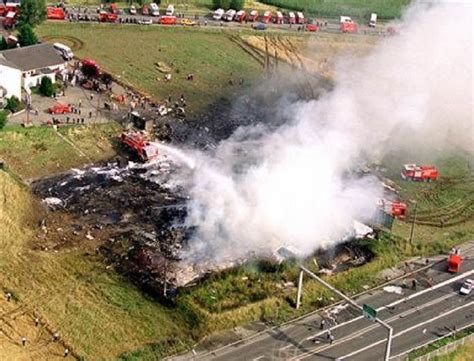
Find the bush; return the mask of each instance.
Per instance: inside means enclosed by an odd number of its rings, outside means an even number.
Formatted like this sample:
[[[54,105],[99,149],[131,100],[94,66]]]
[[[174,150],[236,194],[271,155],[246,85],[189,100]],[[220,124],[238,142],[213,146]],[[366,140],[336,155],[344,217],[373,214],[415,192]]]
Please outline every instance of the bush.
[[[33,29],[29,24],[21,25],[18,36],[18,40],[21,46],[27,46],[34,45],[38,43],[38,40],[36,35],[33,30]]]
[[[9,112],[15,113],[23,109],[24,109],[24,107],[20,100],[17,97],[13,96],[7,99],[7,104],[5,108],[6,109],[11,111]]]
[[[4,110],[3,110],[1,111],[0,112],[0,129],[1,131],[4,127],[7,121],[7,118],[8,112]]]
[[[231,8],[238,11],[243,9],[245,4],[245,1],[243,0],[231,0],[230,3],[230,8]]]
[[[50,78],[45,76],[41,78],[41,81],[39,89],[40,94],[41,94],[47,97],[51,97],[54,93],[54,86]]]

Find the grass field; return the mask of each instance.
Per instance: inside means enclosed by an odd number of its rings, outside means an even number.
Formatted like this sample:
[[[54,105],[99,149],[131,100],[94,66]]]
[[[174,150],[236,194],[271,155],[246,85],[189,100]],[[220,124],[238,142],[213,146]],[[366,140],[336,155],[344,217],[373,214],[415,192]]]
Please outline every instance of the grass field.
[[[81,24],[48,24],[38,27],[38,34],[49,41],[60,41],[70,45],[73,38],[73,48],[77,56],[95,58],[105,70],[115,75],[118,79],[151,96],[159,101],[164,101],[170,94],[174,100],[178,100],[181,94],[185,94],[190,112],[202,110],[224,96],[230,97],[236,93],[242,91],[242,87],[235,85],[229,85],[229,80],[233,79],[236,85],[241,77],[246,85],[258,80],[262,72],[262,67],[257,61],[229,39],[227,35],[219,31],[198,31],[188,28],[173,27],[173,28],[133,26],[116,26]],[[169,71],[172,75],[172,81],[165,82],[164,77]],[[194,74],[194,81],[188,81],[185,77],[190,73]]]
[[[410,0],[259,0],[263,3],[283,8],[288,8],[307,12],[319,17],[331,17],[335,18],[341,15],[351,16],[355,18],[368,20],[371,13],[377,13],[380,19],[392,19],[400,16],[404,7],[410,3]]]
[[[418,357],[425,355],[441,348],[474,333],[474,326],[472,326],[467,328],[452,335],[445,337],[433,342],[426,346],[418,349],[412,352],[408,355],[410,360],[414,360]],[[440,361],[465,361],[472,360],[472,355],[474,355],[474,342],[471,341],[461,346],[455,350],[444,355],[432,358],[433,360]]]
[[[24,179],[35,178],[64,171],[74,167],[95,161],[104,160],[112,157],[115,153],[110,140],[118,135],[120,128],[116,123],[108,123],[79,127],[71,126],[59,128],[58,132],[79,148],[80,152],[62,138],[50,127],[43,127],[23,128],[19,126],[7,126],[0,134],[0,156],[14,173]]]
[[[126,351],[162,341],[167,352],[178,350],[189,342],[187,327],[179,314],[160,305],[120,278],[112,271],[108,271],[95,255],[95,244],[86,241],[73,248],[62,250],[41,250],[33,247],[41,246],[42,241],[36,238],[37,225],[42,213],[41,208],[29,195],[29,191],[4,172],[0,171],[0,192],[3,196],[0,205],[0,220],[2,227],[0,262],[0,291],[13,293],[14,301],[7,303],[2,296],[0,300],[1,321],[0,352],[2,359],[14,360],[23,359],[48,360],[62,356],[63,349],[51,343],[45,327],[35,328],[33,324],[33,312],[39,314],[50,330],[58,330],[68,346],[75,354],[91,360],[109,360]],[[19,346],[20,338],[26,335],[31,342],[26,349]]]
[[[433,361],[470,361],[473,359],[474,351],[474,343],[472,340],[471,342],[458,348],[457,350],[444,356],[440,356],[433,358]]]

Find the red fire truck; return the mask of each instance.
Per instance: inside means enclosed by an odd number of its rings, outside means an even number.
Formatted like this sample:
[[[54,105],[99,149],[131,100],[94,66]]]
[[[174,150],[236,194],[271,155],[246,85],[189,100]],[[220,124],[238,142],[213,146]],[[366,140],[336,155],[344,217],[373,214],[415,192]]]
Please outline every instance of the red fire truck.
[[[101,10],[99,14],[99,21],[101,22],[105,22],[114,23],[117,21],[118,17],[118,15],[114,13],[108,13],[107,11]]]
[[[357,33],[358,31],[358,24],[352,21],[344,21],[346,22],[341,22],[340,27],[340,31],[343,33]]]
[[[47,19],[50,20],[64,20],[66,16],[66,15],[63,8],[57,7],[47,7]]]
[[[401,174],[401,177],[406,180],[413,181],[421,181],[428,182],[435,181],[439,178],[439,173],[437,169],[433,166],[418,166],[415,164],[405,164]]]
[[[447,266],[448,272],[453,273],[459,273],[460,271],[461,265],[463,261],[462,257],[461,257],[459,249],[455,248],[454,247],[451,251],[447,261]]]
[[[261,22],[264,23],[269,23],[271,21],[272,17],[272,12],[270,11],[265,11],[262,17]]]
[[[132,151],[140,160],[145,162],[154,159],[159,156],[158,148],[151,143],[146,140],[143,135],[139,132],[124,132],[121,136],[121,143]]]

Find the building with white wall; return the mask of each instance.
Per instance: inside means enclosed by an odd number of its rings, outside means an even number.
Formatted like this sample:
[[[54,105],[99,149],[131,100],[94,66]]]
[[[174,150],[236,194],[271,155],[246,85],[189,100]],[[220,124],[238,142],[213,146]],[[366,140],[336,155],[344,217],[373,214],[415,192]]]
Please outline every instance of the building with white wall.
[[[21,92],[23,88],[30,88],[38,85],[43,77],[49,77],[54,84],[56,74],[61,72],[66,68],[67,63],[57,51],[53,48],[52,44],[46,43],[0,51],[0,86],[6,89],[7,93],[7,97],[15,96],[21,99]]]

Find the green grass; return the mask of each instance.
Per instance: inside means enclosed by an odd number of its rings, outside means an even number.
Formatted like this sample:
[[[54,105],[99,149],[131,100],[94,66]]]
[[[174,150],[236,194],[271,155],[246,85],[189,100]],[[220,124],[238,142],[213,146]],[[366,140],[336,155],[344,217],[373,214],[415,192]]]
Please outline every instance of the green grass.
[[[112,271],[106,269],[101,259],[95,252],[95,246],[85,241],[72,248],[55,250],[41,250],[32,248],[48,242],[48,236],[44,241],[36,238],[38,221],[41,217],[42,211],[27,189],[19,184],[6,173],[0,170],[0,192],[3,196],[0,205],[0,220],[2,227],[0,262],[0,287],[2,291],[9,290],[15,297],[14,309],[19,307],[27,317],[26,325],[18,321],[3,308],[9,306],[4,302],[0,303],[0,310],[4,317],[3,321],[10,325],[7,332],[0,335],[0,349],[4,359],[19,359],[21,351],[8,339],[10,331],[33,333],[33,311],[38,312],[51,329],[57,329],[73,352],[90,360],[109,360],[130,350],[154,343],[166,345],[162,352],[178,351],[190,345],[191,335],[186,319],[180,313],[161,305]],[[33,353],[27,357],[45,361],[51,358],[47,343],[37,342],[31,337]]]
[[[279,7],[285,9],[292,9],[307,12],[320,17],[338,17],[341,15],[351,16],[355,18],[368,20],[372,12],[377,13],[380,19],[391,19],[400,17],[403,8],[411,2],[410,0],[259,0],[263,3]]]
[[[59,128],[59,132],[81,149],[84,155],[80,153],[73,147],[65,141],[50,127],[39,127],[25,128],[15,125],[5,127],[0,133],[0,157],[5,160],[12,172],[25,179],[34,178],[64,171],[72,167],[79,166],[88,162],[106,159],[114,155],[114,151],[111,145],[111,139],[119,134],[120,128],[116,123],[109,123],[86,126],[68,126]]]
[[[474,179],[472,166],[469,162],[469,156],[461,154],[448,156],[442,156],[438,154],[428,155],[422,155],[414,161],[420,164],[427,164],[434,165],[440,170],[440,179],[432,183],[413,182],[403,181],[399,174],[401,170],[402,164],[409,162],[410,158],[402,153],[394,157],[389,157],[383,161],[387,168],[384,175],[394,180],[396,185],[400,190],[400,199],[409,204],[409,215],[405,221],[396,221],[392,231],[405,239],[409,237],[414,209],[413,201],[417,203],[417,224],[415,230],[415,240],[421,248],[427,242],[442,242],[449,239],[456,239],[461,242],[474,236]]]
[[[421,348],[414,351],[409,354],[409,360],[414,360],[418,357],[422,356],[458,340],[474,333],[474,326],[465,329],[456,333],[438,340],[426,346]],[[453,354],[445,357],[439,357],[435,360],[453,360]]]
[[[174,27],[170,28],[134,26],[77,24],[58,24],[48,23],[38,27],[38,34],[50,41],[62,41],[68,45],[68,37],[78,38],[84,45],[81,49],[75,51],[76,56],[96,59],[105,70],[115,75],[117,79],[151,96],[159,101],[164,101],[170,94],[175,101],[184,93],[188,101],[188,111],[202,110],[224,96],[230,97],[243,90],[238,85],[228,86],[229,80],[243,78],[246,85],[259,78],[262,69],[261,65],[234,43],[222,31]],[[165,74],[160,72],[155,64],[160,62],[171,68],[172,79],[169,83],[163,80]],[[194,74],[194,81],[185,80],[188,73]]]

